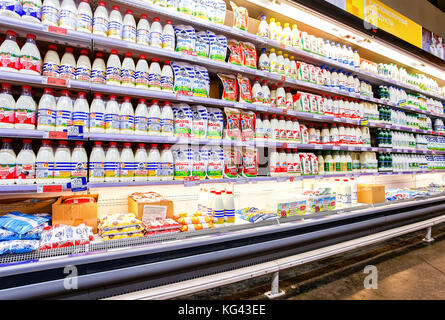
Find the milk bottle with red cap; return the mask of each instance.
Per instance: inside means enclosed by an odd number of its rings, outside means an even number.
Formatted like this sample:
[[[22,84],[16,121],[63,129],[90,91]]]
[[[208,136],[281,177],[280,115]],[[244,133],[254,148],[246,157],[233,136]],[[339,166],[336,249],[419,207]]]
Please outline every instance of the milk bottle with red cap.
[[[159,173],[160,160],[160,155],[157,144],[152,144],[151,143],[150,148],[148,155],[148,180],[151,181],[158,181],[160,180]]]
[[[62,90],[56,106],[56,131],[67,131],[67,127],[72,124],[72,120],[73,104],[70,95],[69,91],[65,90]]]
[[[36,103],[32,97],[31,86],[22,86],[22,92],[19,98],[16,103],[15,117],[15,121],[14,128],[19,129],[35,129],[35,125],[36,121],[35,117],[36,109]]]
[[[94,61],[92,66],[91,77],[91,82],[93,83],[102,84],[106,84],[107,70],[105,63],[103,59],[103,54],[100,52],[98,52]]]
[[[108,37],[117,39],[121,40],[122,39],[121,34],[122,36],[122,17],[120,11],[120,7],[116,5],[114,5],[111,12],[110,13],[108,23]]]
[[[149,69],[148,64],[146,60],[146,56],[144,55],[140,55],[138,61],[136,65],[135,80],[135,85],[137,88],[141,88],[148,89],[149,77]]]
[[[104,102],[100,93],[96,93],[92,102],[91,105],[89,113],[89,132],[104,133],[105,131],[105,106]]]
[[[134,61],[132,57],[132,53],[130,52],[125,52],[125,57],[122,63],[121,76],[121,85],[127,87],[134,87],[135,85],[135,66]]]
[[[105,171],[105,182],[118,182],[119,180],[120,158],[120,154],[118,149],[117,148],[117,143],[115,142],[110,142],[106,154],[104,167]]]
[[[149,88],[152,90],[161,90],[161,71],[160,66],[158,62],[159,61],[157,58],[153,58],[149,69]]]
[[[39,101],[38,109],[37,126],[37,130],[51,131],[55,131],[56,119],[56,102],[54,96],[54,91],[49,88],[45,88],[42,96]]]
[[[65,47],[65,52],[62,58],[60,67],[59,68],[59,77],[63,79],[65,79],[74,80],[76,75],[76,63],[75,59],[73,55],[73,49],[69,47],[67,47],[66,49]]]
[[[169,61],[164,61],[164,63],[161,74],[161,90],[164,91],[168,92],[172,92],[174,91],[173,86],[174,82],[173,71]]]
[[[139,21],[137,25],[136,36],[136,42],[139,44],[150,45],[150,25],[148,21],[148,18],[146,14],[142,14]]]
[[[77,23],[76,30],[80,32],[89,33],[91,33],[93,28],[92,25],[93,14],[90,5],[89,0],[81,0],[77,9]]]
[[[120,131],[120,123],[119,116],[120,114],[119,105],[116,100],[116,96],[112,95],[110,95],[105,108],[105,115],[104,119],[105,123],[105,133],[119,133]]]
[[[89,131],[89,106],[88,102],[86,98],[86,93],[84,92],[78,92],[77,98],[74,103],[73,108],[72,119],[73,125],[82,127],[84,133]]]
[[[121,152],[120,157],[119,180],[121,182],[129,182],[134,181],[135,165],[134,153],[131,147],[131,143],[126,142]]]
[[[88,169],[89,175],[88,180],[91,182],[104,182],[105,176],[105,153],[103,149],[101,141],[95,141],[93,148],[91,152],[89,164],[89,171]]]
[[[135,20],[133,16],[133,11],[129,9],[127,9],[125,14],[122,25],[122,40],[127,41],[135,43],[136,41],[136,24]]]
[[[113,49],[107,61],[106,74],[106,84],[109,85],[120,85],[121,83],[121,70],[122,68],[120,60],[118,54],[117,50]]]
[[[35,166],[36,178],[36,183],[41,184],[52,184],[54,181],[54,154],[53,149],[49,140],[42,140],[42,144],[37,154]]]
[[[76,66],[76,80],[81,81],[85,81],[89,82],[91,77],[91,64],[90,60],[88,56],[88,51],[86,50],[81,50]]]
[[[25,44],[21,49],[20,56],[20,72],[23,73],[36,75],[40,75],[41,73],[42,62],[40,53],[35,43],[36,37],[34,34],[27,34],[27,40]]]
[[[23,147],[17,156],[15,171],[15,184],[34,184],[36,181],[36,156],[32,148],[31,143],[31,139],[23,139]]]
[[[1,86],[2,90],[0,94],[0,128],[13,128],[15,120],[15,101],[11,93],[11,85],[4,82]]]
[[[62,4],[61,4],[60,8],[59,27],[71,30],[76,30],[77,20],[77,16],[78,12],[73,0],[63,0]]]
[[[76,141],[75,143],[75,147],[73,150],[71,160],[71,167],[72,169],[71,174],[71,178],[80,178],[84,177],[87,178],[88,161],[88,157],[86,152],[84,148],[83,141]]]
[[[108,32],[108,13],[107,11],[105,2],[101,1],[99,1],[96,10],[95,10],[92,22],[92,32],[96,35],[107,36]]]
[[[173,51],[175,50],[175,34],[174,29],[172,25],[172,21],[170,20],[166,20],[166,24],[164,26],[162,34],[162,48],[165,49]]]
[[[2,146],[0,150],[0,185],[10,185],[14,184],[15,180],[16,164],[16,156],[11,146],[12,139],[6,138],[2,138]]]
[[[149,114],[145,99],[139,99],[139,102],[136,108],[135,115],[135,134],[140,135],[147,135],[148,133],[148,120]]]
[[[0,71],[18,71],[20,68],[20,49],[17,44],[16,39],[16,33],[10,30],[6,30],[6,37],[0,47]]]
[[[120,133],[123,134],[134,134],[134,112],[133,107],[131,103],[131,99],[128,97],[124,97],[123,103],[122,104],[120,108],[120,118],[119,116],[120,124]]]
[[[135,176],[134,180],[137,181],[147,181],[148,179],[148,155],[144,143],[139,143],[135,155]]]
[[[174,161],[173,154],[171,150],[169,145],[165,144],[163,149],[161,153],[160,162],[159,176],[161,181],[173,180],[174,176]]]
[[[59,23],[60,13],[60,4],[58,0],[44,0],[42,5],[41,16],[41,20],[43,24],[57,27]]]
[[[59,75],[60,60],[57,51],[57,47],[54,45],[48,45],[48,50],[45,55],[43,63],[42,72],[42,76],[57,78]]]
[[[68,147],[68,142],[63,140],[59,142],[59,145],[55,153],[54,162],[54,182],[57,184],[67,183],[70,182],[72,166],[71,161],[71,153]]]
[[[153,100],[148,115],[148,134],[151,135],[155,135],[159,136],[161,133],[161,114],[159,106],[157,100]]]
[[[163,30],[159,18],[155,17],[153,20],[150,30],[150,46],[161,48],[162,48],[162,34]]]

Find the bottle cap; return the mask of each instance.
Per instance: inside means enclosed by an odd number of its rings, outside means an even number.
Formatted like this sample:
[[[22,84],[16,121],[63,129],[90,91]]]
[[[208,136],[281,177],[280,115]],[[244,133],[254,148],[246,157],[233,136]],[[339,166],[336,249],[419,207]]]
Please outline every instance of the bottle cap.
[[[32,34],[28,34],[25,36],[29,39],[33,39],[35,42],[36,38],[36,35]]]
[[[94,144],[98,146],[102,146],[102,142],[100,141],[95,141]]]
[[[115,10],[120,11],[120,7],[116,5],[114,5],[113,7],[112,5],[112,10]]]
[[[83,146],[83,141],[76,141],[75,144],[79,146]]]
[[[132,57],[132,53],[130,52],[126,52],[125,55],[125,57],[130,57],[131,58]]]
[[[103,53],[99,52],[97,52],[96,55],[97,58],[103,58]]]
[[[140,18],[143,19],[148,19],[148,16],[146,14],[142,14]]]
[[[142,54],[139,56],[139,59],[141,59],[145,60],[146,59],[146,55]]]
[[[138,143],[138,147],[141,148],[145,148],[145,144],[143,143]]]
[[[124,147],[131,147],[131,143],[129,142],[125,142],[124,145]]]
[[[11,30],[7,30],[6,32],[7,36],[11,36],[16,37],[17,36],[16,32]]]
[[[118,51],[115,49],[113,49],[109,52],[112,54],[118,54]]]
[[[143,98],[140,98],[139,100],[139,104],[145,104],[146,102],[147,101]]]
[[[84,49],[83,48],[80,52],[81,55],[88,55],[88,51]]]
[[[134,12],[130,9],[127,9],[126,12],[126,14],[128,14],[132,15],[133,13]]]
[[[117,146],[117,142],[111,142],[110,141],[109,146],[113,146],[113,147]]]
[[[66,47],[65,50],[65,52],[72,53],[73,53],[73,49],[70,47]]]

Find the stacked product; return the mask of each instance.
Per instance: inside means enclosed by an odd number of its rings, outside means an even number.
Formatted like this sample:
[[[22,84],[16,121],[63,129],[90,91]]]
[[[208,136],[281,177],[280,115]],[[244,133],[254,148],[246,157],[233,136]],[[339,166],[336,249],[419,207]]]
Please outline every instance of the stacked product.
[[[98,229],[98,233],[102,238],[103,241],[132,238],[143,237],[145,232],[144,226],[141,220],[136,219],[135,214],[129,213],[118,213],[104,216],[99,219]]]
[[[167,219],[155,219],[144,222],[145,234],[145,236],[150,236],[162,234],[167,234],[176,233],[181,231],[181,224],[180,224],[173,219],[165,218]]]
[[[182,212],[175,216],[176,222],[180,224],[180,229],[182,232],[197,231],[201,230],[214,228],[214,222],[213,224],[214,219],[212,216],[199,212],[190,213]]]
[[[80,245],[85,245],[89,243],[94,240],[94,236],[91,227],[86,226],[85,224],[81,224],[77,226],[73,226],[60,224],[56,224],[51,226],[45,227],[42,233],[40,244],[40,250],[49,249],[68,247]]]

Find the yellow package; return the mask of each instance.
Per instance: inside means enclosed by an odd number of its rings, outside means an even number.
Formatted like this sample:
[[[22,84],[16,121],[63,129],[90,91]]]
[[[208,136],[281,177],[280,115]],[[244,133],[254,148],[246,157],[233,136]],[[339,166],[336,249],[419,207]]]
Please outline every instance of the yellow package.
[[[176,220],[180,218],[192,217],[203,216],[203,213],[199,211],[195,211],[197,212],[190,213],[186,212],[176,213],[174,215],[174,219]]]
[[[112,235],[109,235],[102,237],[102,240],[105,241],[113,240],[124,239],[135,238],[144,237],[144,233],[142,232],[137,232],[135,233],[128,233]]]
[[[177,222],[184,225],[191,224],[213,223],[213,218],[208,216],[197,216],[193,217],[185,217],[179,218],[178,217]]]
[[[201,223],[197,224],[189,224],[183,225],[179,228],[182,232],[195,231],[206,229],[214,228],[214,227],[213,223]]]
[[[119,214],[113,214],[105,216],[99,219],[99,221],[98,228],[101,229],[110,228],[127,227],[135,225],[142,224],[142,221],[136,219],[135,214],[131,213],[121,213]]]
[[[144,227],[141,225],[136,225],[128,227],[112,228],[99,229],[99,235],[103,236],[108,235],[120,234],[127,233],[141,232],[144,231]]]
[[[231,1],[230,3],[233,10],[234,18],[233,27],[236,28],[246,31],[247,31],[248,25],[248,11],[246,8],[242,7],[238,7],[235,3]]]

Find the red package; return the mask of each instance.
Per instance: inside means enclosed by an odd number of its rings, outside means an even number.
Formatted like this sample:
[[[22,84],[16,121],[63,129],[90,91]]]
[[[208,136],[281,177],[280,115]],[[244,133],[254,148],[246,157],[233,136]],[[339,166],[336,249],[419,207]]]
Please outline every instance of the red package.
[[[240,110],[232,108],[225,107],[224,109],[226,116],[226,121],[225,138],[235,140],[241,140],[241,115]]]
[[[230,55],[228,61],[229,63],[241,66],[242,64],[243,66],[243,53],[241,45],[239,41],[233,39],[229,39],[228,42],[228,48],[230,52]]]
[[[255,46],[251,43],[247,42],[242,42],[240,43],[241,47],[243,60],[243,65],[248,68],[257,69],[257,54]]]
[[[234,103],[237,99],[238,94],[237,81],[236,77],[233,75],[222,74],[218,73],[218,77],[221,79],[223,86],[223,90],[222,99],[225,100],[234,101]]]
[[[252,111],[241,111],[241,124],[242,140],[245,141],[249,141],[254,139],[255,133],[256,114]]]

